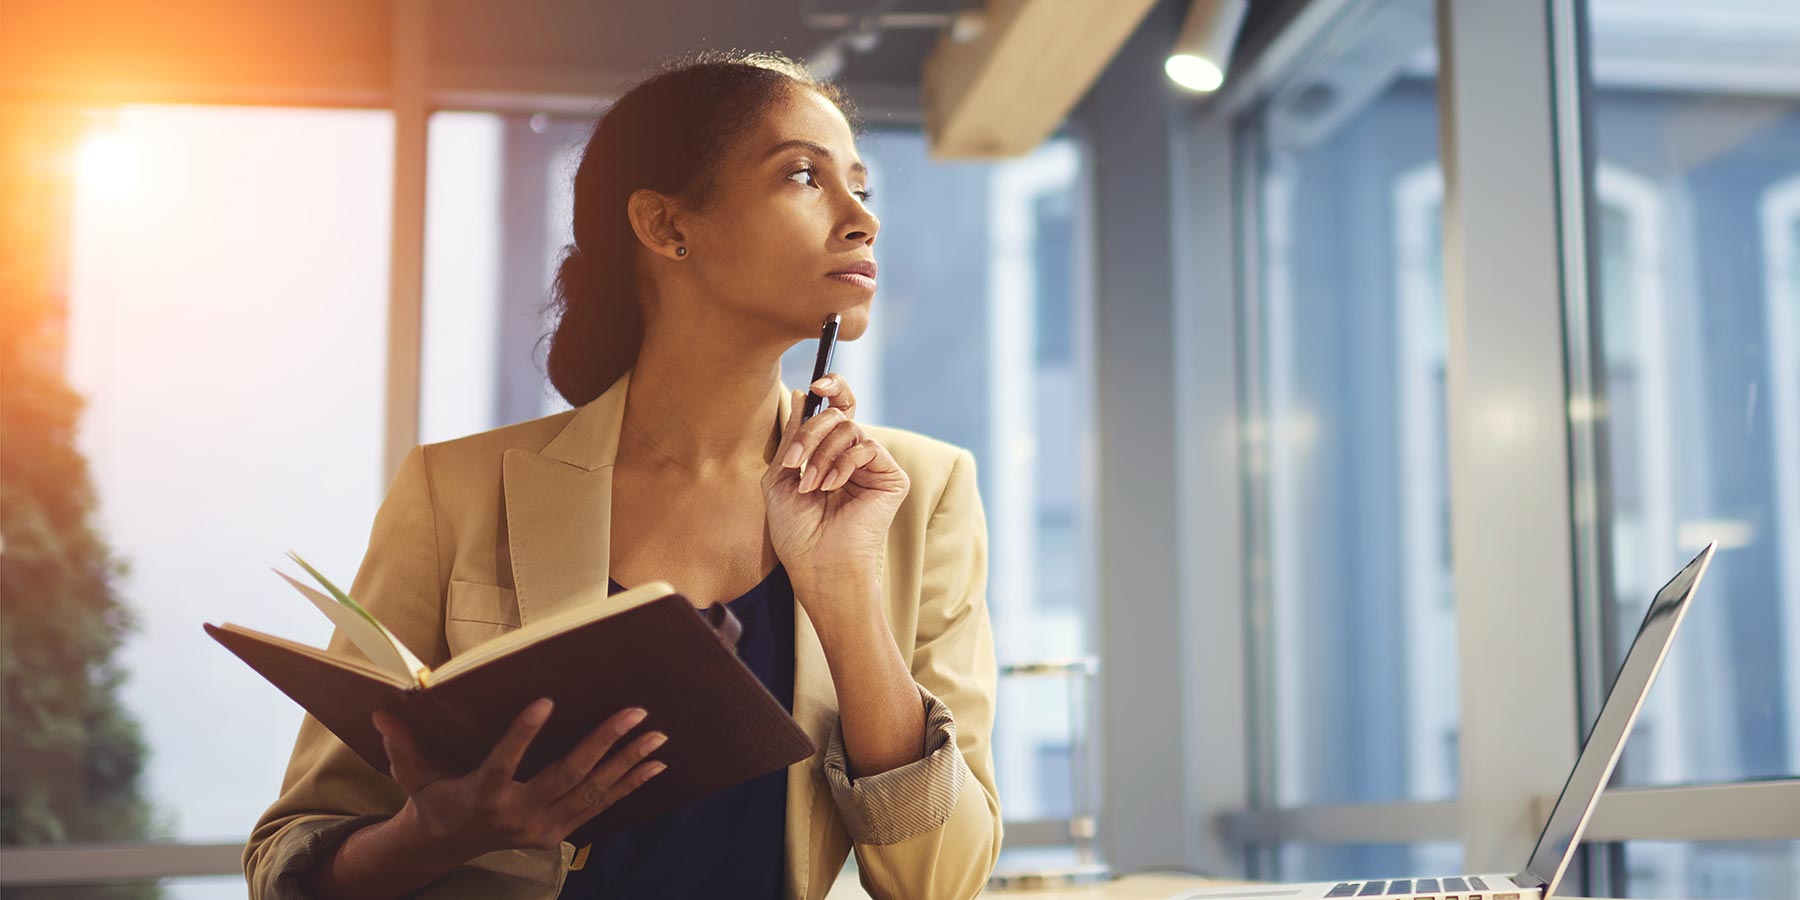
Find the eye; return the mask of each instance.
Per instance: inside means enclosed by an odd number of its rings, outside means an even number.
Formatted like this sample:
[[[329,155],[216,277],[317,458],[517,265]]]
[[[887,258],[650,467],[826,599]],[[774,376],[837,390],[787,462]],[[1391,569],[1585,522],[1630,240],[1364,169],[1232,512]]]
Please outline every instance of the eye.
[[[816,178],[815,170],[809,166],[803,167],[790,174],[788,178],[792,179],[796,176],[804,175],[810,178]],[[859,198],[862,202],[867,203],[875,196],[871,190],[862,190],[860,191],[853,191]],[[811,186],[817,186],[816,183]]]

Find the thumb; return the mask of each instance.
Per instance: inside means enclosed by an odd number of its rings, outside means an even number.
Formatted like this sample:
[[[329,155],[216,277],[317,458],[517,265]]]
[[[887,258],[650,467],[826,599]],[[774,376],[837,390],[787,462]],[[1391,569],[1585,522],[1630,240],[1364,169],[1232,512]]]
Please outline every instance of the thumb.
[[[425,775],[427,767],[419,757],[405,726],[384,710],[377,710],[374,716],[375,723],[382,736],[384,750],[389,757],[389,775],[410,795],[434,779]]]

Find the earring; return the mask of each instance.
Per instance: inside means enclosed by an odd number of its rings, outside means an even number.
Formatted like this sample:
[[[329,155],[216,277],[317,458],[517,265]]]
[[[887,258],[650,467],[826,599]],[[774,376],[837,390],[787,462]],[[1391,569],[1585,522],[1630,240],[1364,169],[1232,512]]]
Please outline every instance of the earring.
[[[685,256],[687,249],[685,246],[677,247],[677,256]]]

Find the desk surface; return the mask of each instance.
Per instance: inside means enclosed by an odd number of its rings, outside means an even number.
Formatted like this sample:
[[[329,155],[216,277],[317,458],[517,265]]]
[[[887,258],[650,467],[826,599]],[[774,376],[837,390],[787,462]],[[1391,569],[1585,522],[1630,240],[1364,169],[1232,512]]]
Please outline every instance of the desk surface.
[[[1072,888],[1033,890],[984,891],[980,896],[984,898],[1026,898],[1030,900],[1162,900],[1184,890],[1205,887],[1221,887],[1243,882],[1234,882],[1203,878],[1186,874],[1141,873],[1124,877],[1105,883]],[[864,900],[867,896],[854,876],[847,871],[829,894],[826,900]],[[1582,900],[1582,898],[1560,896],[1555,900]]]
[[[979,895],[984,898],[998,898],[1017,897],[1033,900],[1163,900],[1184,890],[1206,887],[1220,887],[1251,883],[1211,879],[1185,874],[1165,874],[1141,873],[1128,876],[1106,883],[1066,889],[986,891]],[[1555,900],[1583,900],[1575,897],[1559,897]]]

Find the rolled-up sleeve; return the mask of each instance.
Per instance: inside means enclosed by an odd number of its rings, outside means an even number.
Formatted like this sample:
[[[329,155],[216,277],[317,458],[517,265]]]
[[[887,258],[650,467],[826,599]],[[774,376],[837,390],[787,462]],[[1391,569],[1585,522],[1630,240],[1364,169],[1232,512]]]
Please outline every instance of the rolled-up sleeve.
[[[825,775],[853,842],[886,846],[941,827],[950,816],[969,769],[959,758],[962,749],[955,742],[956,725],[947,705],[918,684],[926,719],[927,755],[911,763],[887,771],[854,779],[849,776],[840,720],[832,729],[823,758]]]
[[[852,779],[847,770],[841,722],[833,726],[824,753],[824,773],[853,845],[862,886],[877,900],[965,900],[981,892],[997,861],[1004,835],[990,743],[994,717],[997,669],[986,595],[988,544],[985,515],[977,487],[975,457],[965,448],[958,448],[945,489],[927,523],[918,632],[910,667],[925,711],[926,756],[900,767]]]
[[[246,852],[246,873],[250,886],[249,896],[255,898],[304,898],[302,879],[353,832],[386,819],[387,813],[354,816],[320,816],[289,821],[281,831],[264,841],[257,842],[263,850],[251,865],[251,856]]]

